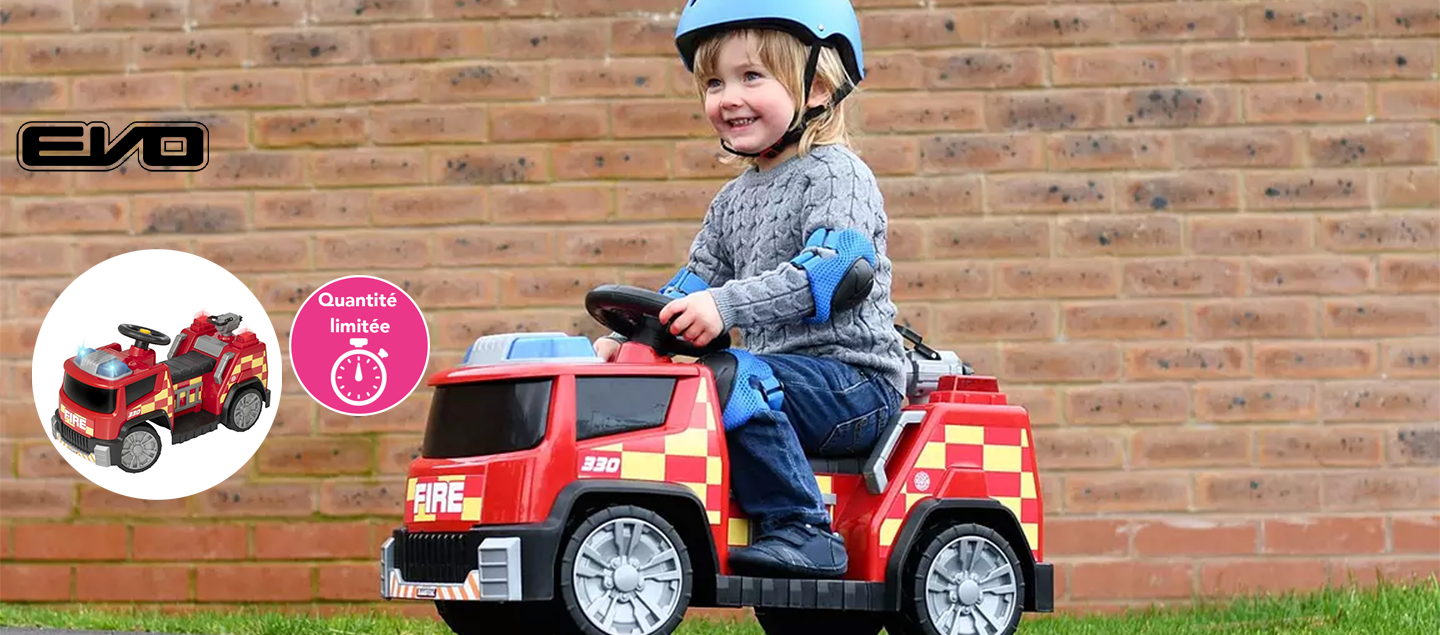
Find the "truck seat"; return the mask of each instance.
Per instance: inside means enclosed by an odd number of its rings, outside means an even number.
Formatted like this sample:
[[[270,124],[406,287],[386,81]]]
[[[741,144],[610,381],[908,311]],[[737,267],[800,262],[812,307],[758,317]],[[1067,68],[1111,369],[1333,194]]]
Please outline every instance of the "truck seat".
[[[178,384],[213,370],[217,360],[201,352],[193,350],[185,354],[162,362],[169,367],[171,383]]]

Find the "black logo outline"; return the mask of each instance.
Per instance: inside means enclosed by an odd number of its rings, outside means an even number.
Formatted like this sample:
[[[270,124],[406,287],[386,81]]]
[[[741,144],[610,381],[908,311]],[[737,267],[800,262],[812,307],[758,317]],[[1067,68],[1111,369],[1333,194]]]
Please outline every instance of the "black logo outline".
[[[16,159],[22,169],[33,172],[106,172],[116,170],[136,154],[141,167],[150,172],[198,172],[208,166],[210,145],[208,127],[200,121],[132,121],[116,136],[112,136],[107,121],[62,121],[46,120],[26,122],[16,132]],[[186,143],[182,161],[177,163],[164,161],[171,156],[165,148],[166,142],[177,138],[184,139]],[[88,156],[72,155],[63,158],[41,154],[47,150],[88,151]],[[27,129],[43,130],[32,134],[31,144],[25,142]],[[197,130],[200,134],[174,134],[175,130]],[[70,137],[72,141],[44,140],[48,137]],[[122,145],[128,147],[118,157],[112,153]],[[63,135],[53,134],[62,131],[79,133]],[[159,129],[161,133],[147,132],[147,129]],[[192,153],[200,156],[186,160]],[[198,150],[192,148],[198,140]]]

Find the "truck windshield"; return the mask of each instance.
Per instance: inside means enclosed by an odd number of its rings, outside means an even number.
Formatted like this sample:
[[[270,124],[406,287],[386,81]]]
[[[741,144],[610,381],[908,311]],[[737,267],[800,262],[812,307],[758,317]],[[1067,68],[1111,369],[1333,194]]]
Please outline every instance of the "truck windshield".
[[[67,397],[80,407],[101,414],[109,414],[115,411],[117,390],[101,388],[88,385],[67,373],[64,375],[63,390]]]
[[[425,458],[453,458],[496,454],[529,449],[538,446],[546,430],[553,378],[543,378],[472,383],[438,386],[433,395],[421,453]]]

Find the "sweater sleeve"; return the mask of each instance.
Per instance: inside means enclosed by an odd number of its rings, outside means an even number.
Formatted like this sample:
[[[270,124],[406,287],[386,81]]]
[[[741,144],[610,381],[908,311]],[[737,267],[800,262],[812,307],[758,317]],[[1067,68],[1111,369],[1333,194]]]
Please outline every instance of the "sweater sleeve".
[[[794,323],[814,314],[815,304],[806,271],[790,263],[788,259],[776,267],[751,278],[731,281],[712,291],[726,330],[733,326],[746,327],[762,324]],[[809,181],[802,195],[801,212],[804,216],[801,240],[805,240],[818,229],[842,230],[852,228],[873,239],[881,223],[877,200],[863,193],[869,190],[861,186],[863,176],[854,164],[841,161],[825,161],[808,175]]]

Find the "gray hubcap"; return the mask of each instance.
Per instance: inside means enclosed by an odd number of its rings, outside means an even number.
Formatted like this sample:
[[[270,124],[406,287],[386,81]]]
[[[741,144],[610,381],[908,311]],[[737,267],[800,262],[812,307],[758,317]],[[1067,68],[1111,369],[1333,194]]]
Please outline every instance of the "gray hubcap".
[[[682,565],[674,544],[654,525],[637,518],[621,518],[606,522],[592,531],[584,540],[574,567],[573,582],[578,601],[588,621],[596,628],[611,635],[649,635],[675,615],[682,591]]]
[[[244,430],[249,429],[258,420],[261,410],[261,398],[255,391],[245,391],[240,397],[233,410],[234,422],[237,428]]]
[[[121,454],[121,461],[124,466],[131,469],[138,470],[149,466],[156,458],[159,452],[158,441],[153,434],[143,431],[136,431],[127,435],[122,443]]]
[[[950,542],[935,556],[926,575],[927,607],[932,622],[940,632],[949,635],[991,635],[1002,632],[1010,622],[1017,606],[1016,572],[1000,548],[992,542],[980,536],[963,536]]]

